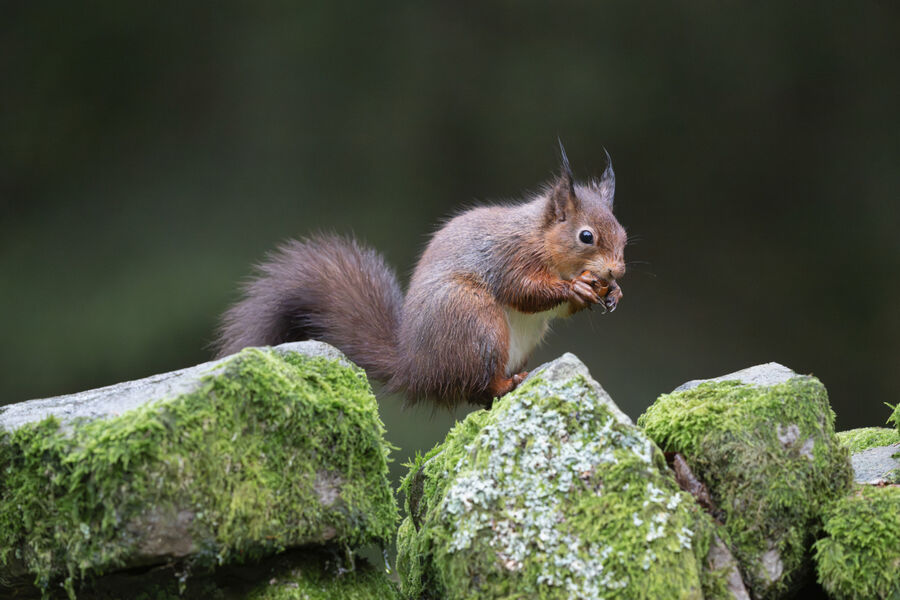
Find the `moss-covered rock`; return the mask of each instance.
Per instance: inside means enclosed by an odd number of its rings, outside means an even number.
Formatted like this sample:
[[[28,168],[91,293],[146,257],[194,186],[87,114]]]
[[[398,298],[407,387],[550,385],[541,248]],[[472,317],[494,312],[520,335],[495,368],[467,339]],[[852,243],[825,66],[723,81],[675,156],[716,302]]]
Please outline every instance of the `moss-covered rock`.
[[[810,568],[809,549],[821,527],[820,518],[824,507],[846,493],[852,481],[847,449],[840,444],[833,430],[833,416],[824,386],[814,377],[800,376],[780,365],[767,364],[705,382],[693,381],[660,398],[637,421],[664,451],[682,453],[695,474],[708,486],[718,517],[724,522],[736,557],[740,561],[745,583],[756,598],[780,598],[802,583]]]
[[[728,597],[727,578],[734,566],[726,549],[719,543],[728,559],[714,561],[708,557],[715,538],[713,522],[674,481],[658,448],[620,412],[575,356],[568,355],[535,372],[516,391],[496,402],[491,410],[475,412],[456,425],[443,443],[415,461],[401,488],[406,492],[406,514],[398,535],[398,566],[403,594],[410,598],[473,599],[516,598],[555,599],[676,598]],[[714,562],[717,571],[707,570],[707,563]]]
[[[879,427],[867,427],[838,432],[837,435],[839,442],[849,450],[851,454],[875,447],[900,443],[900,432],[894,429]]]
[[[900,486],[873,486],[863,485],[834,505],[827,513],[824,529],[827,536],[815,543],[815,555],[819,582],[832,598],[852,600],[900,599]]]
[[[310,555],[282,570],[271,578],[254,586],[242,599],[251,600],[388,600],[400,598],[399,590],[383,570],[376,569],[364,561],[357,561],[352,569],[346,569],[332,558],[322,555]]]
[[[45,591],[61,580],[72,595],[78,578],[122,568],[176,561],[187,571],[199,572],[220,565],[255,558],[301,544],[328,542],[349,546],[390,540],[398,514],[387,478],[388,449],[374,399],[364,374],[323,343],[307,342],[270,349],[247,349],[232,357],[180,371],[72,396],[21,403],[0,410],[0,582],[31,578]]]
[[[335,546],[307,546],[260,560],[235,565],[206,574],[197,574],[185,579],[179,576],[177,566],[160,566],[147,571],[119,571],[91,581],[78,591],[79,597],[94,600],[240,600],[385,600],[400,599],[399,591],[384,569],[375,568],[361,558],[350,562],[343,549]],[[40,596],[15,594],[14,599],[35,600]],[[65,592],[59,590],[51,596],[52,600],[64,600]]]

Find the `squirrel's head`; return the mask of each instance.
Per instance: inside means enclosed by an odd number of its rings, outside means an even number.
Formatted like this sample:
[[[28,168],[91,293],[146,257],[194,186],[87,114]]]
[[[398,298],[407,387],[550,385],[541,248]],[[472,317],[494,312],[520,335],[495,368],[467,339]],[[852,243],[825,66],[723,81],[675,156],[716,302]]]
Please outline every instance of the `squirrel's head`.
[[[544,235],[545,247],[553,264],[563,279],[572,279],[587,269],[604,280],[619,280],[625,273],[624,250],[627,239],[625,230],[612,213],[615,188],[615,177],[610,157],[606,153],[607,165],[600,179],[591,181],[585,185],[576,185],[565,152],[560,142],[562,162],[560,175],[548,190],[544,216]]]

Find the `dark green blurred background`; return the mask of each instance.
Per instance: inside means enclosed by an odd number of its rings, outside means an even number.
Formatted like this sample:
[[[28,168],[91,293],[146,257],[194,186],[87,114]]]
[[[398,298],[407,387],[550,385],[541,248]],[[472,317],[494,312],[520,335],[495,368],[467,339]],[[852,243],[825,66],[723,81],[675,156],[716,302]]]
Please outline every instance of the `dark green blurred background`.
[[[556,135],[564,139],[577,177],[600,174],[608,147],[618,174],[617,213],[634,238],[621,308],[613,315],[582,315],[558,326],[531,364],[573,350],[627,412],[634,418],[658,395],[691,378],[716,375],[773,360],[822,378],[830,392],[840,428],[882,424],[900,395],[900,211],[900,8],[893,2],[671,3],[667,2],[567,3],[112,3],[3,3],[0,14],[0,404],[81,390],[208,360],[218,314],[237,298],[237,284],[277,242],[321,228],[354,233],[384,252],[404,280],[438,221],[479,199],[514,198],[546,181],[557,167]],[[381,398],[390,438],[408,455],[443,437],[453,418],[423,410],[399,412],[397,398]]]

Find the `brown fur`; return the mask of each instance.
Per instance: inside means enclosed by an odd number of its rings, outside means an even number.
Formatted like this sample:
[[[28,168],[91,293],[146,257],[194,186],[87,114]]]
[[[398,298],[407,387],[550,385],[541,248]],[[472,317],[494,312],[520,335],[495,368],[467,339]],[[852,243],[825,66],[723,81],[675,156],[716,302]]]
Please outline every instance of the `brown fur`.
[[[396,337],[403,294],[393,272],[375,251],[361,247],[352,239],[319,234],[304,241],[291,241],[283,245],[258,267],[258,275],[244,286],[245,299],[225,312],[217,343],[219,356],[231,354],[247,346],[274,345],[288,341],[316,339],[333,344],[376,379],[389,379],[396,361]]]
[[[405,392],[412,403],[428,398],[449,407],[466,401],[484,404],[518,386],[525,373],[507,373],[511,335],[506,311],[510,309],[527,314],[542,313],[566,303],[568,315],[602,299],[590,289],[601,279],[621,296],[615,281],[624,275],[623,251],[626,234],[611,212],[614,177],[610,166],[601,181],[575,187],[566,161],[560,178],[540,196],[521,204],[470,209],[445,224],[432,238],[415,268],[405,299],[393,273],[374,251],[360,247],[355,241],[334,236],[319,236],[286,244],[259,267],[259,275],[245,287],[245,299],[225,313],[219,339],[219,355],[232,353],[247,345],[268,345],[296,339],[319,339],[337,346],[372,377],[386,382],[389,389]],[[594,244],[586,245],[577,237],[584,228],[594,233]]]

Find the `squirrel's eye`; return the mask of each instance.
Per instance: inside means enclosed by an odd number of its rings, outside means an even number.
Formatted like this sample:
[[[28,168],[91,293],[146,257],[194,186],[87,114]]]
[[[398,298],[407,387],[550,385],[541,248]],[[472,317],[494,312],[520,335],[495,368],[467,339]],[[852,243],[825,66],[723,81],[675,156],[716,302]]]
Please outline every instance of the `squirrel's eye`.
[[[592,244],[594,240],[593,233],[588,230],[582,230],[579,234],[579,239],[582,243],[587,244]]]

